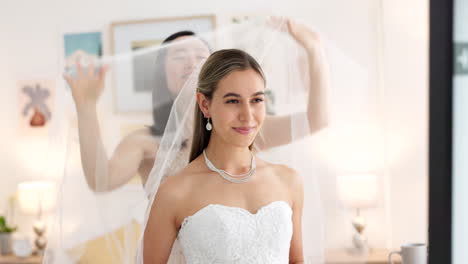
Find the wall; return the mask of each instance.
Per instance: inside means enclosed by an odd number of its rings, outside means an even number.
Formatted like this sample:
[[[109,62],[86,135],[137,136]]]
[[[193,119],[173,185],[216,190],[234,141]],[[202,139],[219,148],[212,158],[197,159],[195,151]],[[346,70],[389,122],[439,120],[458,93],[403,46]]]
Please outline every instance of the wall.
[[[428,89],[428,10],[429,2],[424,0],[410,1],[392,0],[394,1],[383,1],[383,21],[384,25],[383,54],[384,79],[386,128],[386,157],[389,177],[391,222],[393,228],[391,241],[393,248],[408,242],[427,242],[428,219]]]

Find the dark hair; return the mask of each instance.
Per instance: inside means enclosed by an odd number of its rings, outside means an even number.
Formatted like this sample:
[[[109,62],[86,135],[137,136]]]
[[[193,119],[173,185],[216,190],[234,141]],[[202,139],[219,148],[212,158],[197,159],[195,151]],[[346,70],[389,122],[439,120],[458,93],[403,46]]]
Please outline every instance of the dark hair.
[[[260,65],[250,54],[238,49],[227,49],[213,52],[202,67],[198,79],[198,83],[197,92],[202,93],[207,99],[211,100],[219,82],[220,81],[229,74],[234,71],[240,71],[248,69],[252,69],[260,75],[264,81],[266,80]],[[189,161],[190,162],[199,156],[207,146],[209,142],[211,134],[211,131],[206,130],[207,121],[197,103],[195,107],[194,125],[193,138]],[[248,147],[252,150],[252,144]]]
[[[168,87],[165,67],[165,63],[167,54],[167,49],[164,48],[159,51],[156,59],[155,72],[155,78],[156,80],[155,85],[159,89],[154,88],[152,95],[152,102],[153,108],[152,112],[153,120],[153,124],[150,129],[152,135],[159,136],[163,134],[168,120],[173,103],[174,99]],[[162,42],[162,46],[166,45],[180,37],[187,36],[195,36],[195,33],[191,31],[180,31],[173,34],[168,37]]]

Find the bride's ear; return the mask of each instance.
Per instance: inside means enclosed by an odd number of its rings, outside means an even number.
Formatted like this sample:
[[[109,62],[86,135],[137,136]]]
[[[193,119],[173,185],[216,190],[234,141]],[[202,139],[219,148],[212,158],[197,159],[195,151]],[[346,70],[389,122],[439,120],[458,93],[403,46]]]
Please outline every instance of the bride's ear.
[[[206,118],[211,117],[209,113],[209,102],[210,102],[208,98],[203,94],[199,92],[198,91],[196,96],[197,98],[197,103],[200,109]]]

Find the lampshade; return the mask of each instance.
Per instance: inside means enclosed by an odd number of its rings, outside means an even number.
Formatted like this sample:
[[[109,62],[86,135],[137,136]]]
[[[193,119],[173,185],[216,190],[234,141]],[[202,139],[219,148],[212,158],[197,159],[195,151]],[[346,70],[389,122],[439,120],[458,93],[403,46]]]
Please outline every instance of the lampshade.
[[[40,212],[38,211],[45,212],[50,211],[54,208],[57,194],[56,189],[57,187],[55,181],[43,180],[38,181],[32,181],[20,183],[18,186],[18,199],[20,207],[25,213],[30,213],[32,214]]]
[[[347,175],[339,176],[337,184],[338,192],[341,201],[347,206],[354,208],[360,208],[358,209],[368,208],[376,206],[377,200],[377,176],[373,174],[365,174],[363,175]]]

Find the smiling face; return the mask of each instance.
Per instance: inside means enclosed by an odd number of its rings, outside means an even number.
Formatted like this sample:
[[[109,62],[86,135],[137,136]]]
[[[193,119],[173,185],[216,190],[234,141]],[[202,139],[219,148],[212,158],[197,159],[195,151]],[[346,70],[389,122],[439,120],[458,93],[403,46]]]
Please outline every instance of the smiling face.
[[[210,52],[205,43],[198,38],[191,36],[183,36],[183,37],[176,38],[168,49],[165,64],[166,77],[168,88],[172,95],[176,97],[182,88],[187,79],[198,65],[210,55]]]
[[[245,70],[237,70],[230,73],[222,79],[219,82],[211,100],[198,100],[206,107],[204,112],[207,117],[211,117],[213,127],[212,136],[221,139],[224,143],[233,144],[237,147],[247,147],[251,145],[263,124],[266,114],[264,89],[265,91],[265,83],[263,79],[255,70],[249,68]],[[198,97],[204,97],[200,93]]]

